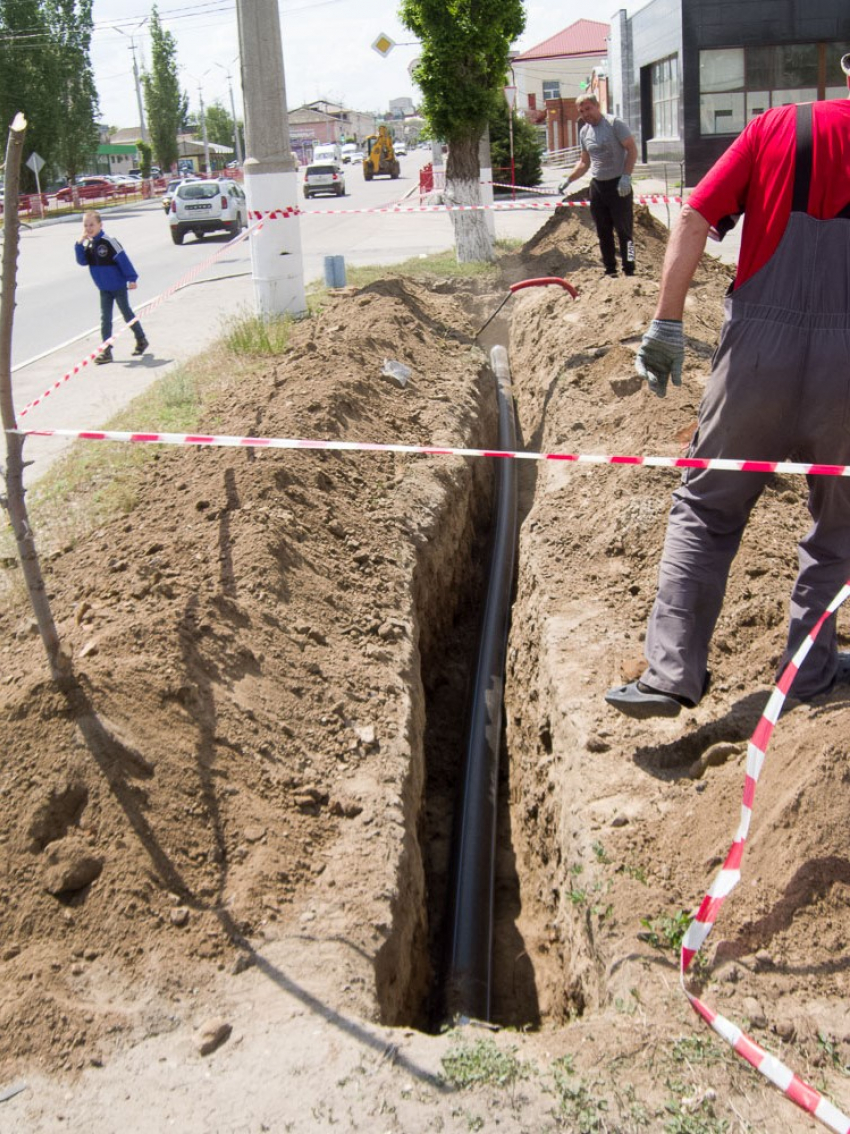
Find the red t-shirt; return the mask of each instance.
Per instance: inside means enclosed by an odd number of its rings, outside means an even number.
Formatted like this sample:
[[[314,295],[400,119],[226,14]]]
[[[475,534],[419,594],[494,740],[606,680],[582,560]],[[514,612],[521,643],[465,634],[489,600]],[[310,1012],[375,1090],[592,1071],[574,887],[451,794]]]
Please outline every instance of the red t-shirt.
[[[739,286],[766,264],[778,247],[790,215],[793,191],[796,126],[796,106],[791,105],[769,110],[750,121],[741,134],[699,183],[688,199],[688,204],[697,210],[711,226],[725,216],[745,213],[735,287]],[[808,213],[818,219],[833,219],[850,201],[850,99],[813,102],[813,164]]]

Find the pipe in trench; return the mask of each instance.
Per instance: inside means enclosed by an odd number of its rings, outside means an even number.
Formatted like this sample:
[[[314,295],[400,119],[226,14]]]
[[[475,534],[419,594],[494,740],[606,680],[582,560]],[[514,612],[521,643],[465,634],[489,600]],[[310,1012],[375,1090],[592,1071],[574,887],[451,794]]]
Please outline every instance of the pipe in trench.
[[[497,462],[496,525],[492,547],[488,587],[468,724],[464,774],[455,836],[449,906],[448,958],[444,992],[444,1008],[447,1018],[489,1020],[491,999],[497,810],[504,677],[517,544],[516,462],[505,457]],[[499,409],[499,449],[514,452],[516,431],[507,349],[495,345],[489,358],[496,378]]]

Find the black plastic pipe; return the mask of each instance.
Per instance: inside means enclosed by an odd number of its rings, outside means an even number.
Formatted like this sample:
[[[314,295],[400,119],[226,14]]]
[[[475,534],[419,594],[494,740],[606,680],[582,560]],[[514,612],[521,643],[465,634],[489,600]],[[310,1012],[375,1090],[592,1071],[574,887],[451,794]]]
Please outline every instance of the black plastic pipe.
[[[489,1020],[491,997],[498,783],[505,665],[516,555],[517,531],[516,463],[512,457],[497,458],[496,519],[488,586],[475,678],[470,703],[464,772],[455,837],[449,907],[447,971],[444,992],[445,1015],[450,1018]],[[499,448],[511,454],[516,448],[515,416],[507,352],[503,346],[495,346],[489,358],[496,378],[499,409]]]

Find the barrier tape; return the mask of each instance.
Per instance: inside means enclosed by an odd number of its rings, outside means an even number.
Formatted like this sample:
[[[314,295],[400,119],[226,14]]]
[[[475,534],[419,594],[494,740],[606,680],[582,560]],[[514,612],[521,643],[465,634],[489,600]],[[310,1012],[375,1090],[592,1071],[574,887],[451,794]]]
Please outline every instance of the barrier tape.
[[[582,464],[704,469],[772,474],[842,476],[850,476],[850,466],[834,464],[810,464],[798,462],[655,456],[580,454],[495,450],[444,446],[317,439],[261,437],[230,435],[201,435],[158,432],[139,432],[40,428],[9,430],[23,436],[53,436],[71,439],[229,447],[381,452],[444,456],[503,458],[542,461],[559,461]]]
[[[78,362],[41,395],[30,402],[17,412],[17,417],[22,418],[38,406],[56,390],[91,364],[99,353],[114,344],[119,337],[129,331],[139,320],[141,312],[151,313],[177,291],[186,286],[222,256],[261,228],[262,223],[248,228],[179,278],[178,281],[157,297],[138,306],[138,315],[109,338],[105,340],[85,357]]]
[[[481,184],[487,184],[500,188],[548,196],[560,196],[558,189],[554,189],[517,185],[506,183],[494,182],[481,182]],[[646,194],[644,195],[635,195],[633,200],[637,203],[684,203],[684,198],[680,196],[673,196],[661,194]],[[580,202],[563,201],[562,204],[566,205],[575,204]],[[580,205],[589,205],[590,201],[581,201]]]
[[[850,1118],[822,1096],[815,1088],[798,1077],[781,1061],[765,1051],[733,1023],[706,1005],[686,988],[685,973],[713,927],[724,901],[741,879],[740,869],[753,812],[755,791],[771,736],[794,680],[825,622],[850,595],[849,579],[824,612],[780,675],[748,745],[746,773],[739,827],[726,859],[683,938],[680,959],[680,979],[683,990],[694,1010],[742,1057],[798,1106],[838,1134],[850,1134]]]
[[[433,213],[491,211],[528,211],[560,208],[589,208],[591,200],[559,200],[505,202],[489,204],[447,204],[402,206],[395,205],[367,208],[301,210],[297,206],[289,209],[277,209],[266,211],[252,211],[248,215],[255,219],[288,219],[295,216],[306,217],[333,215],[412,213]],[[637,203],[655,204],[681,202],[682,198],[654,194],[634,198]],[[549,197],[558,197],[557,192],[548,194]]]

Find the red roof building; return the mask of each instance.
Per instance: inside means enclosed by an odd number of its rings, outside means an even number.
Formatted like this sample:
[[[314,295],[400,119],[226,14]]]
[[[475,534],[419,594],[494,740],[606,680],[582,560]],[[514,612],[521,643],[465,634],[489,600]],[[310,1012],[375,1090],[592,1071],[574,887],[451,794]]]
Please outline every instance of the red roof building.
[[[584,91],[591,91],[599,96],[603,110],[607,110],[607,55],[610,24],[582,18],[556,34],[511,59],[512,84],[517,88],[515,109],[539,127],[543,145],[548,149],[560,149],[575,144],[577,137],[577,116],[574,110],[574,101]]]

